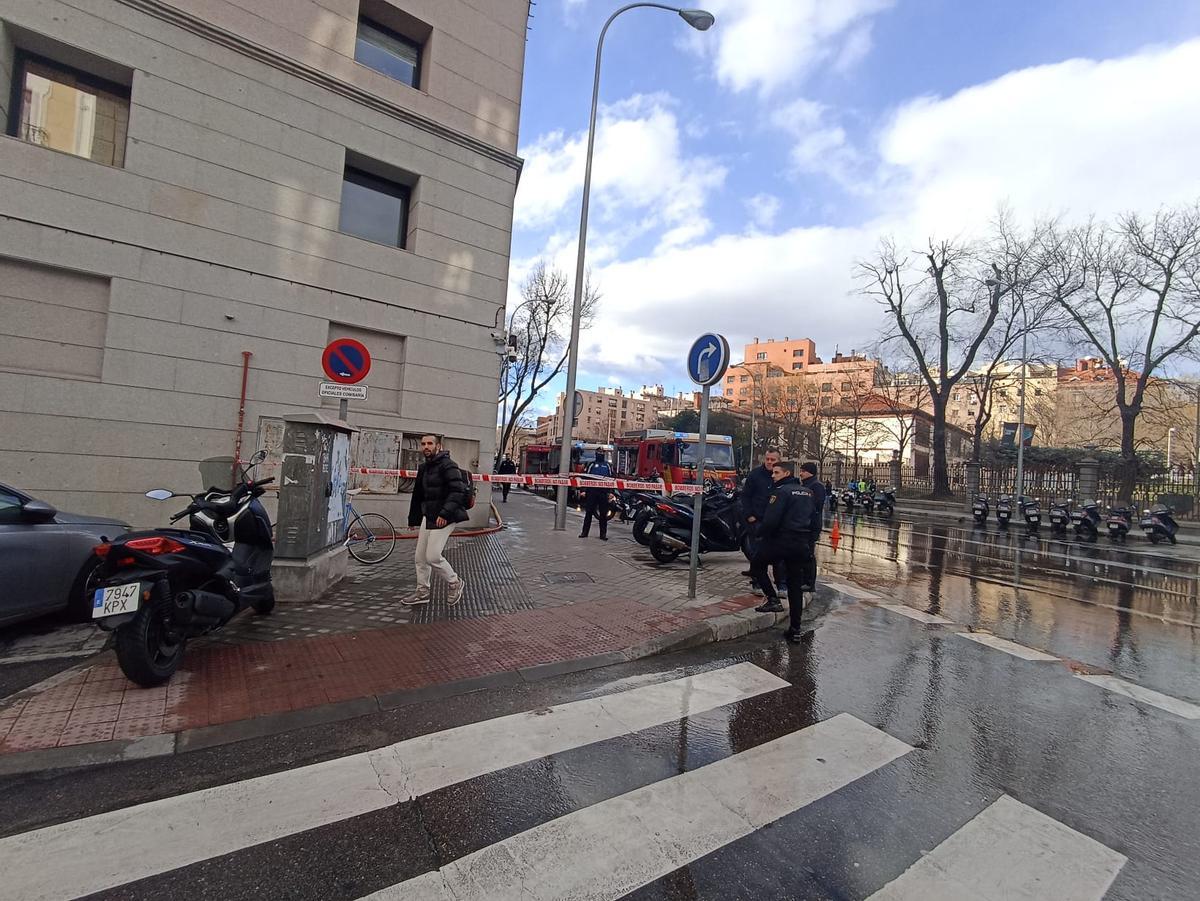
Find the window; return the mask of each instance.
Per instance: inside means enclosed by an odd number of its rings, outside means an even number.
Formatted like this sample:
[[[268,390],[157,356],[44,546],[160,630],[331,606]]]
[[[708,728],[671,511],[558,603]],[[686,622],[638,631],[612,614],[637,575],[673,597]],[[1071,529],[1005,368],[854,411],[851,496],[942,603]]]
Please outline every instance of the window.
[[[745,383],[749,381],[749,376],[745,375],[741,375],[739,379],[740,384],[741,383]]]
[[[732,388],[727,388],[725,392],[726,396],[732,396],[734,393],[734,389]]]
[[[821,392],[833,392],[833,384],[830,382],[826,382],[821,384]]]
[[[0,523],[16,523],[21,522],[22,499],[5,491],[0,491]]]
[[[820,407],[832,407],[832,397],[824,396],[820,400]]]
[[[767,355],[764,351],[756,354],[756,361],[767,361]]]
[[[736,377],[731,375],[727,377],[727,383],[734,383]]]
[[[852,390],[853,386],[852,382],[848,381],[843,381],[841,384],[841,392],[848,392]]]
[[[18,60],[14,81],[14,98],[9,125],[9,134],[23,141],[85,158],[108,166],[123,167],[129,111],[129,92],[127,88],[40,58],[21,55]]]
[[[745,388],[740,388],[739,391],[739,395],[743,396],[747,395],[749,389]]]
[[[802,358],[804,355],[804,350],[803,348],[797,349],[793,351],[793,358]]]
[[[344,173],[339,226],[341,232],[395,247],[405,248],[410,191],[408,187],[375,176],[348,166]]]
[[[420,78],[420,62],[422,49],[419,44],[364,17],[360,17],[355,50],[355,60],[364,65],[415,88],[419,88]]]
[[[802,370],[804,365],[802,362],[792,363],[792,370],[797,371]]]

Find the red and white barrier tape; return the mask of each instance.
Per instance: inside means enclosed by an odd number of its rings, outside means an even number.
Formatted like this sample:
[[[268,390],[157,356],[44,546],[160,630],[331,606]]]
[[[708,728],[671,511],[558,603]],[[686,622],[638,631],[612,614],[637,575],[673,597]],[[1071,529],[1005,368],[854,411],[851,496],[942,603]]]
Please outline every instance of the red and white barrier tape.
[[[566,486],[576,488],[604,488],[618,490],[658,491],[667,494],[693,494],[701,492],[700,486],[689,484],[666,485],[660,482],[640,481],[621,479],[586,479],[573,476],[509,475],[481,473],[472,475],[474,480],[493,483],[532,486]],[[396,476],[403,478],[415,478],[418,471],[408,470],[353,467],[349,471],[354,474]]]

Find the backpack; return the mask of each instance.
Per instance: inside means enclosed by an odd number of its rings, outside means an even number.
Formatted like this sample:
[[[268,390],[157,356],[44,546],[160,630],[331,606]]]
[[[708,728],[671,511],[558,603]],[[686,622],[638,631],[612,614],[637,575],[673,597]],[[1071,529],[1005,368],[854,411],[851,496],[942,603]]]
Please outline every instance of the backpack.
[[[465,507],[468,511],[472,509],[476,506],[477,492],[477,487],[474,481],[472,473],[460,467],[460,471],[467,485],[467,495]]]

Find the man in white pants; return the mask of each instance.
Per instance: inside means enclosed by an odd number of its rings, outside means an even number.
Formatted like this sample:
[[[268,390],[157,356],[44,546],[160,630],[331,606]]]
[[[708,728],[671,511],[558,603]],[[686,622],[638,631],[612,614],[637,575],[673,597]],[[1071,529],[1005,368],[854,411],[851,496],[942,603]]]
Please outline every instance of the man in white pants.
[[[426,604],[430,601],[432,571],[437,570],[448,583],[448,605],[455,605],[462,599],[464,584],[444,557],[444,550],[455,525],[468,519],[468,487],[464,473],[443,448],[439,436],[428,434],[422,436],[420,444],[424,460],[418,470],[409,513],[409,527],[421,526],[415,553],[417,590],[400,602],[407,606]]]

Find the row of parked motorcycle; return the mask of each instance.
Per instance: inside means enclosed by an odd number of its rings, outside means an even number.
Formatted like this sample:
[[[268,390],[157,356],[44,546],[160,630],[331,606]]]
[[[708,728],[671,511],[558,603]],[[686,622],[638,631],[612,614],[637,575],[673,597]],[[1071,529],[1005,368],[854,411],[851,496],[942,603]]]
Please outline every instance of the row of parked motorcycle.
[[[1073,509],[1069,501],[1051,503],[1048,512],[1049,525],[1052,533],[1065,536],[1072,529],[1077,537],[1086,540],[1095,540],[1103,530],[1113,542],[1124,542],[1136,523],[1151,543],[1156,544],[1165,541],[1176,544],[1178,527],[1173,517],[1174,510],[1165,504],[1156,504],[1144,511],[1138,520],[1136,508],[1122,505],[1109,507],[1106,515],[1102,514],[1099,502],[1087,501]],[[1042,511],[1038,501],[1028,496],[1015,497],[1007,495],[998,498],[995,507],[996,520],[1001,529],[1007,529],[1015,516],[1023,520],[1029,534],[1039,534],[1042,523]],[[972,515],[976,525],[985,526],[990,518],[991,506],[989,497],[981,493],[975,497],[972,506]]]
[[[629,492],[622,494],[621,513],[623,518],[632,520],[632,535],[639,544],[648,547],[655,560],[662,563],[670,563],[689,550],[694,519],[693,500],[691,495],[664,496],[656,492]],[[706,480],[700,528],[700,553],[736,551],[742,552],[746,546],[747,534],[738,503],[738,492],[729,490],[713,480]]]
[[[827,502],[830,512],[837,512],[840,506],[848,513],[853,513],[859,510],[867,514],[877,513],[882,516],[890,516],[894,513],[896,501],[894,490],[889,487],[863,491],[851,485],[839,490],[828,491]]]

